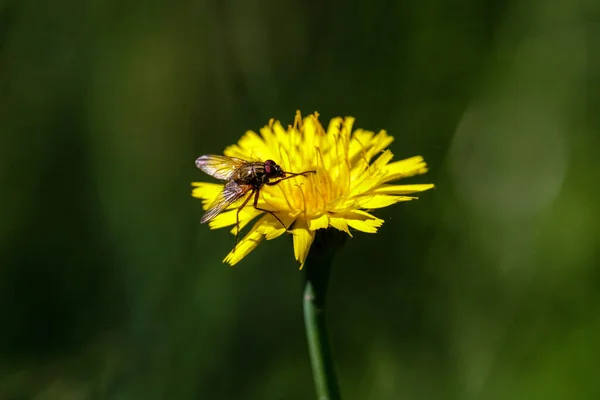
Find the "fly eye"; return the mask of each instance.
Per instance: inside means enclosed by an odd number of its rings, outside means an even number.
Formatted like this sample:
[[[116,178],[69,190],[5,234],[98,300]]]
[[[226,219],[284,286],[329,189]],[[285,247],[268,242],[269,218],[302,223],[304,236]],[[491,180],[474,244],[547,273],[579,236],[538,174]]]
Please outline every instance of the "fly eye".
[[[269,159],[265,161],[264,166],[266,174],[268,174],[268,175],[276,172],[277,166],[277,165],[274,161]]]

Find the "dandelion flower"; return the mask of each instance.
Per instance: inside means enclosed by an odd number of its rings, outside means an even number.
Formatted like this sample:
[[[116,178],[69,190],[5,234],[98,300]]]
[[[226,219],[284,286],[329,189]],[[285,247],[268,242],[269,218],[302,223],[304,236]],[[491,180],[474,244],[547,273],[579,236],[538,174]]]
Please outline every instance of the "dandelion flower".
[[[283,181],[272,186],[261,187],[257,207],[271,211],[277,216],[255,209],[250,203],[239,212],[239,230],[260,216],[249,231],[223,261],[234,266],[266,239],[275,239],[288,231],[292,233],[295,259],[303,266],[317,230],[335,228],[352,236],[351,229],[374,234],[384,221],[365,211],[386,207],[399,202],[417,199],[407,195],[433,188],[434,184],[419,184],[397,185],[389,182],[427,172],[426,164],[421,156],[392,162],[392,152],[386,148],[395,140],[384,131],[377,133],[360,129],[353,130],[354,117],[332,118],[326,132],[319,121],[317,113],[303,118],[298,111],[293,125],[285,129],[279,121],[272,120],[258,133],[249,130],[235,145],[227,147],[224,152],[226,156],[249,160],[274,160],[283,170],[296,173],[310,170],[315,172]],[[208,208],[213,201],[223,190],[223,185],[218,183],[194,182],[193,196],[202,200],[204,209]],[[242,198],[211,220],[209,225],[213,229],[233,226],[231,233],[236,234],[236,213],[244,199]]]

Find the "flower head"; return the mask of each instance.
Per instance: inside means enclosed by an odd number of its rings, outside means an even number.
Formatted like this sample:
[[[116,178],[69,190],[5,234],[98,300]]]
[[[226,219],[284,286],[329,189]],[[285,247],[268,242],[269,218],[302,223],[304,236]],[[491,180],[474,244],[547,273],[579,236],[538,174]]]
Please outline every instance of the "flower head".
[[[417,198],[406,195],[434,188],[432,184],[395,185],[389,182],[427,172],[426,165],[421,155],[392,163],[392,152],[386,149],[394,139],[384,131],[376,133],[359,129],[353,131],[354,118],[349,117],[332,119],[326,132],[319,121],[316,113],[303,118],[298,111],[294,123],[286,129],[279,122],[272,120],[258,133],[249,130],[235,145],[227,147],[224,152],[226,156],[249,160],[274,160],[284,171],[296,173],[310,171],[314,172],[284,180],[271,186],[263,185],[259,193],[257,208],[270,210],[273,214],[258,210],[249,202],[239,213],[239,230],[260,215],[261,216],[246,235],[225,258],[224,262],[234,265],[254,249],[264,239],[270,240],[278,237],[288,231],[293,234],[294,256],[303,267],[317,229],[335,228],[352,236],[351,229],[374,234],[384,221],[365,211],[386,207],[399,202],[411,200]],[[241,198],[210,221],[210,228],[215,229],[234,225],[230,233],[235,234],[237,230],[236,221],[237,210],[245,199]],[[203,200],[203,205],[206,210],[223,190],[223,184],[194,182],[193,196]]]

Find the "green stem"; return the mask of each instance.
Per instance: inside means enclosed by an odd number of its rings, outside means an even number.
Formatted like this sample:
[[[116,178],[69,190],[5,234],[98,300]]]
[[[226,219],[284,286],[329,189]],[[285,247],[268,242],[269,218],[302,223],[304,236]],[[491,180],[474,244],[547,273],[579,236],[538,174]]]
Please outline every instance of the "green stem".
[[[307,259],[304,266],[305,272],[305,283],[303,303],[305,325],[314,381],[318,400],[337,400],[341,399],[330,350],[325,320],[325,302],[330,273],[333,259],[336,252],[341,246],[345,239],[345,235],[335,230],[318,230]]]

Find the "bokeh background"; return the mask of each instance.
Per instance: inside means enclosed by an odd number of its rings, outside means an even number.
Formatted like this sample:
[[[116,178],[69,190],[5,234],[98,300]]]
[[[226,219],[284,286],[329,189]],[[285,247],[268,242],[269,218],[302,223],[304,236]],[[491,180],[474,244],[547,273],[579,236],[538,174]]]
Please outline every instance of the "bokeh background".
[[[257,130],[272,117],[291,124],[296,110],[320,113],[325,123],[331,117],[353,115],[359,128],[385,129],[397,138],[391,147],[397,159],[423,154],[431,172],[408,182],[435,182],[437,190],[423,193],[420,200],[377,211],[386,222],[377,235],[356,234],[336,257],[329,296],[328,323],[344,399],[600,399],[600,348],[599,189],[596,181],[600,168],[600,4],[592,0],[396,1],[181,0],[177,1],[55,0],[51,1],[0,0],[0,400],[102,399],[311,399],[314,394],[301,314],[302,273],[297,270],[289,237],[265,243],[234,269],[220,263],[234,242],[226,230],[212,231],[200,223],[201,203],[190,196],[190,182],[207,178],[193,166],[196,156],[220,152],[248,129]]]

